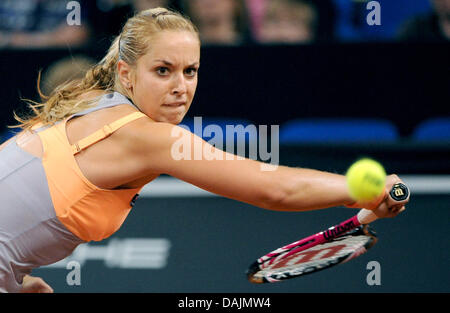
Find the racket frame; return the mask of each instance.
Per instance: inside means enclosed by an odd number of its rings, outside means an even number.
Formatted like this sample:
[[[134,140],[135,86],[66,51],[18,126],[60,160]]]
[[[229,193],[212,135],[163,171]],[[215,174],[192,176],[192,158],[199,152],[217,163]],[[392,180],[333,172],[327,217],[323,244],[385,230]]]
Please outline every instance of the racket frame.
[[[351,231],[357,228],[365,235],[370,237],[367,243],[363,247],[359,247],[361,251],[355,251],[331,264],[329,264],[309,272],[315,272],[347,261],[362,254],[374,245],[377,241],[375,233],[367,224],[378,218],[371,210],[362,209],[358,214],[340,223],[325,230],[292,243],[275,250],[263,256],[252,263],[246,272],[248,280],[253,283],[262,283],[273,282],[308,274],[298,272],[298,275],[289,275],[280,279],[269,279],[265,277],[255,277],[255,274],[279,261],[284,260],[290,256],[326,242],[332,242],[339,238],[350,234]],[[408,187],[401,183],[395,183],[388,194],[391,200],[400,202],[409,198],[410,194]]]
[[[346,262],[360,255],[369,249],[378,241],[375,232],[367,225],[361,225],[356,215],[355,216],[325,230],[297,241],[275,250],[261,257],[251,264],[247,271],[247,279],[253,283],[270,283],[292,278],[325,269],[338,264]],[[277,279],[264,276],[263,277],[255,276],[258,272],[282,260],[284,260],[290,256],[327,242],[331,242],[352,234],[366,235],[370,237],[368,241],[360,249],[340,257],[332,263],[324,264],[320,267],[309,271],[299,272],[285,276],[281,276]]]

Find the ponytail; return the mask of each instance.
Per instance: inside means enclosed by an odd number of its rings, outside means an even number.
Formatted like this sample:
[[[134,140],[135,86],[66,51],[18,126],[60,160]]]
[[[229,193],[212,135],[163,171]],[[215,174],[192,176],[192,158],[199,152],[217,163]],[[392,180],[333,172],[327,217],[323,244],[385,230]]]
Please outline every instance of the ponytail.
[[[114,91],[116,76],[116,67],[119,54],[119,36],[114,41],[105,57],[97,64],[88,70],[83,78],[69,81],[58,86],[48,96],[43,93],[40,88],[41,78],[41,73],[38,73],[37,88],[39,95],[43,102],[41,103],[28,99],[24,99],[34,116],[27,118],[22,118],[14,112],[14,117],[20,124],[9,127],[14,128],[21,128],[27,130],[31,129],[35,124],[40,122],[43,125],[51,125],[74,114],[90,107],[96,99],[82,99],[82,95],[90,91],[101,90],[105,93]]]

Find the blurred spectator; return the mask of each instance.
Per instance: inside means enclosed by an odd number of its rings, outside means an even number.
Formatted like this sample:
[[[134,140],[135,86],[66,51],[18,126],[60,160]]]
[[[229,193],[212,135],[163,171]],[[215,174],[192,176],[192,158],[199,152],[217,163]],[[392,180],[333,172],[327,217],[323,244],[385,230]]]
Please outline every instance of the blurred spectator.
[[[321,0],[317,1],[307,0],[246,0],[246,4],[249,11],[249,15],[251,22],[251,28],[252,34],[256,41],[262,43],[305,43],[321,41],[329,42],[334,40],[334,30],[336,19],[336,11],[335,6],[332,0]]]
[[[74,1],[76,7],[67,4],[71,3],[66,0],[2,0],[0,3],[0,47],[25,48],[42,48],[69,47],[73,48],[83,46],[88,42],[89,36],[89,24],[87,16],[88,1],[84,0]],[[79,25],[70,25],[68,20],[75,21],[78,14]]]
[[[202,43],[206,45],[216,44],[223,45],[237,45],[245,43],[251,40],[248,25],[248,18],[244,0],[181,0],[181,6],[185,14],[189,16],[197,27],[198,27]]]
[[[450,0],[430,0],[432,5],[433,11],[427,14],[417,16],[407,21],[400,29],[398,38],[401,40],[412,41],[425,41],[446,42],[450,40]]]
[[[294,0],[266,0],[262,22],[258,34],[258,40],[263,43],[309,43],[315,40],[318,16],[315,6],[310,1]]]
[[[94,59],[83,55],[79,55],[75,56],[72,56],[58,60],[50,65],[43,75],[40,88],[44,95],[48,95],[58,86],[62,84],[71,80],[83,78],[88,70],[97,63]]]
[[[258,40],[259,30],[261,27],[261,25],[264,14],[266,0],[246,0],[246,7],[248,11],[249,25],[250,30],[252,35],[255,40]]]

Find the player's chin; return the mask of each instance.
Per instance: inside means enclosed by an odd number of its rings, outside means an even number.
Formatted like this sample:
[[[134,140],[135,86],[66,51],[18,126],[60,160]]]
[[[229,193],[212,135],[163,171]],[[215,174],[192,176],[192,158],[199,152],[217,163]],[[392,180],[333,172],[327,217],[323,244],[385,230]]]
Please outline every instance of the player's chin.
[[[175,125],[177,125],[181,123],[182,122],[185,115],[185,112],[184,114],[179,114],[166,116],[162,116],[160,119],[157,120],[160,122],[169,123]]]

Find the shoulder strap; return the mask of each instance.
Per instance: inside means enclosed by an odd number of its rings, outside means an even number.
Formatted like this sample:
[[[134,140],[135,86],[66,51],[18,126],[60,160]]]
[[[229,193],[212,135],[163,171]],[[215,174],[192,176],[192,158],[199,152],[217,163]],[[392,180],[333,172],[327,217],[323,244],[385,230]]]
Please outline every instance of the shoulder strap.
[[[119,119],[111,123],[104,126],[100,129],[80,140],[71,146],[72,152],[74,155],[78,153],[84,149],[101,140],[107,137],[120,128],[128,123],[146,115],[140,112],[134,112]]]
[[[134,109],[140,110],[131,102],[132,101],[122,94],[117,92],[112,92],[114,93],[109,93],[102,96],[101,96],[96,105],[79,112],[72,115],[71,118],[74,117],[81,116],[92,112],[122,104],[127,104],[131,105]]]

